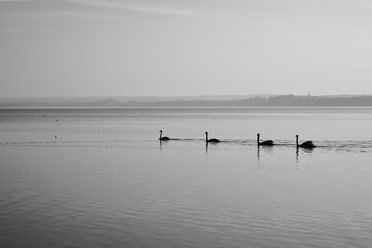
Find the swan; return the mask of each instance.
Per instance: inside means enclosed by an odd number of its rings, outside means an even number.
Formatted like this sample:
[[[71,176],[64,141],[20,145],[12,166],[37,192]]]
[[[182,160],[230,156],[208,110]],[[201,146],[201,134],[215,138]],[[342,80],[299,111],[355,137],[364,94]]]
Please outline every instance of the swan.
[[[260,142],[260,135],[261,134],[257,133],[257,145],[260,146],[273,146],[274,144],[275,143],[271,140],[267,140],[262,142]]]
[[[162,141],[167,141],[171,139],[168,137],[162,137],[162,132],[164,131],[160,130],[160,135],[159,140]]]
[[[214,138],[210,139],[208,139],[208,132],[205,132],[206,137],[205,142],[208,143],[218,143],[221,141],[219,140]]]
[[[310,149],[316,147],[313,143],[312,141],[309,141],[311,140],[305,142],[300,145],[299,146],[298,140],[299,136],[297,134],[296,136],[296,145],[297,149],[299,147],[304,148],[308,148]]]

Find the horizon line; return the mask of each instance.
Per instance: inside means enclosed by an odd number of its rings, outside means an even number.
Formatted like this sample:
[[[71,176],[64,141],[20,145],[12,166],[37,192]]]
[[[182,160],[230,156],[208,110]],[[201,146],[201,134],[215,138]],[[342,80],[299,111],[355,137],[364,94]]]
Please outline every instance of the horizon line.
[[[82,95],[78,96],[69,95],[53,96],[1,96],[0,99],[8,99],[31,98],[37,99],[56,98],[105,98],[117,97],[138,98],[158,98],[181,97],[235,97],[256,96],[260,96],[264,95],[269,96],[309,96],[313,97],[317,96],[321,97],[322,96],[372,96],[372,94],[350,94],[346,93],[332,94],[298,94],[288,93],[284,94],[272,93],[256,93],[252,94],[211,94],[189,95],[146,95],[142,96],[138,95],[133,96],[127,95],[96,95],[86,96]]]

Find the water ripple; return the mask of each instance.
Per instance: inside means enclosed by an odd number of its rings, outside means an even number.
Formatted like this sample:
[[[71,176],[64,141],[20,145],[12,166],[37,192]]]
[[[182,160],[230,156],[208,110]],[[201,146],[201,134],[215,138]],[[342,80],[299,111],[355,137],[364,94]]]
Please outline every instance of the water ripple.
[[[64,147],[120,147],[120,144],[125,144],[126,148],[130,144],[152,143],[157,142],[154,140],[72,140],[68,141],[16,141],[0,142],[0,146],[29,146]],[[316,144],[316,149],[353,152],[360,152],[367,153],[372,152],[372,140],[313,140],[314,144]],[[222,139],[219,144],[249,146],[256,146],[256,140],[250,139]],[[274,140],[275,147],[294,147],[297,145],[291,140]],[[162,143],[183,142],[197,142],[199,143],[204,142],[204,139],[187,139],[173,138],[168,141],[162,141]],[[300,148],[305,151],[311,151],[314,149],[308,149]]]

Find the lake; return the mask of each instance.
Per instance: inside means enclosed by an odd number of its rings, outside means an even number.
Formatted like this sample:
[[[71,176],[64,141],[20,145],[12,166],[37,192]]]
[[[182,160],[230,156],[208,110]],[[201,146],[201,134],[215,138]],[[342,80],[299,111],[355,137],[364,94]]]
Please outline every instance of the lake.
[[[98,109],[0,109],[0,247],[287,247],[372,247],[372,107],[349,108],[344,107],[332,108],[264,108],[134,108]],[[301,141],[312,140],[317,147],[311,150],[295,147],[296,133]],[[256,133],[261,133],[262,140],[271,139],[278,145],[271,147],[256,147]],[[205,131],[209,131],[209,138],[219,138],[222,143],[205,145]],[[159,142],[159,130],[163,130],[163,135],[172,138],[167,142]]]

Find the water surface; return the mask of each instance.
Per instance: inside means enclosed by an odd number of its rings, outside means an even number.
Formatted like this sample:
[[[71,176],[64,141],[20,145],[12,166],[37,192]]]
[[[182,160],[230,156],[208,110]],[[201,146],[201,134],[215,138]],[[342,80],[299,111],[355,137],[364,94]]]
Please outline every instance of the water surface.
[[[372,132],[372,108],[175,108],[135,109],[24,109],[0,110],[0,247],[372,247]],[[311,139],[319,146],[312,150],[296,149],[294,145],[296,133],[300,135],[300,141]],[[263,139],[273,139],[277,146],[257,149],[255,138],[258,131]],[[205,131],[224,142],[206,146],[203,140]],[[157,140],[160,129],[173,140],[161,143]]]

